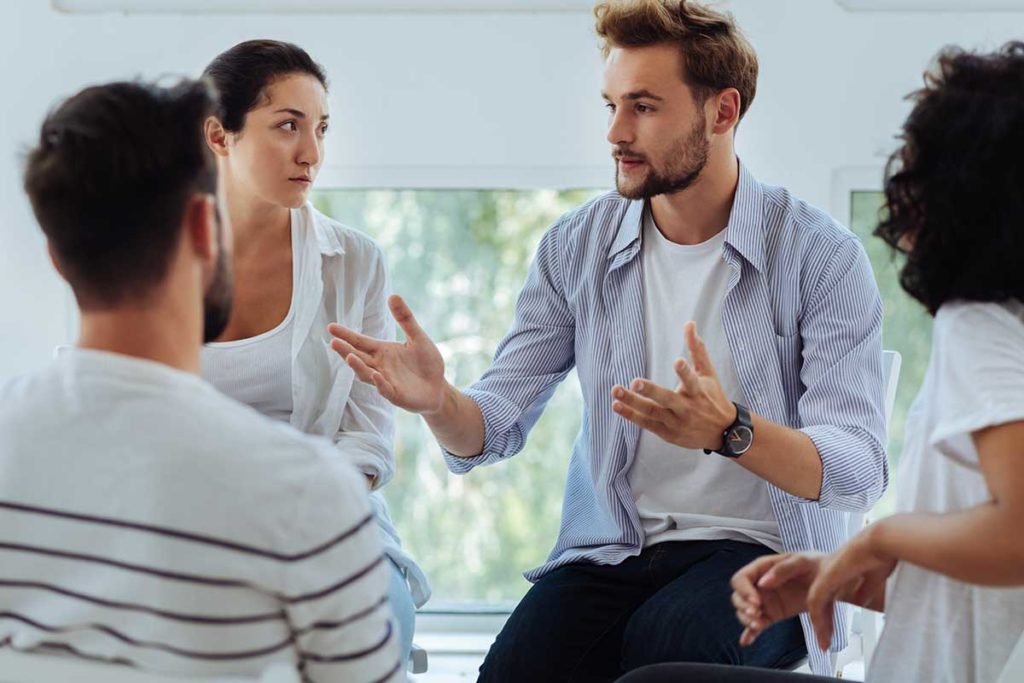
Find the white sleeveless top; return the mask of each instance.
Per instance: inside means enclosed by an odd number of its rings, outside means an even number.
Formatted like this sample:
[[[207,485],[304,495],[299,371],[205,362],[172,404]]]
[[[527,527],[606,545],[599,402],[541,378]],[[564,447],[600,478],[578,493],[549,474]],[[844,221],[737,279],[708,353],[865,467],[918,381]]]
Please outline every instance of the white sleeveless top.
[[[293,282],[291,303],[284,319],[272,329],[254,337],[226,342],[210,342],[203,347],[201,358],[201,376],[227,396],[252,407],[273,420],[289,423],[293,411],[291,345],[301,264],[300,240],[293,220],[292,223]]]

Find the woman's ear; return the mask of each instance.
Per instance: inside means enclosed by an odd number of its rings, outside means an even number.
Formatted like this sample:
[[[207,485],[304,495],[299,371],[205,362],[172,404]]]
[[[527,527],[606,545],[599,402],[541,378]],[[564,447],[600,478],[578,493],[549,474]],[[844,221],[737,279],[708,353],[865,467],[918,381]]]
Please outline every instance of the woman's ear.
[[[207,144],[214,154],[220,157],[226,157],[228,154],[228,138],[229,134],[218,119],[213,116],[209,116],[204,123],[204,136]]]

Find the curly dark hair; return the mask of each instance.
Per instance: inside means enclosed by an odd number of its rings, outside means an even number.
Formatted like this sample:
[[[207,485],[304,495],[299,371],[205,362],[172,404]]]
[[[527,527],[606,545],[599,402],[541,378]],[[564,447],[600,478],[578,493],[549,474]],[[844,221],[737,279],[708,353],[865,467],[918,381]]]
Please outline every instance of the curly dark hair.
[[[983,302],[1024,300],[1024,43],[1015,41],[988,55],[948,47],[939,53],[934,68],[925,74],[925,86],[908,97],[916,103],[903,128],[903,146],[890,158],[885,175],[885,198],[882,219],[874,234],[898,250],[911,246],[900,275],[901,286],[934,315],[943,303],[956,299]]]

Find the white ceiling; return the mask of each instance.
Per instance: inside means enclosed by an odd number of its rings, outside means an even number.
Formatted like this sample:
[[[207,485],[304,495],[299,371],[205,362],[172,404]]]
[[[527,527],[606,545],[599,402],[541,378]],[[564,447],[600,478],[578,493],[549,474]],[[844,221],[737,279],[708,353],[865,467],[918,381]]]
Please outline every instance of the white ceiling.
[[[213,13],[290,13],[397,12],[476,12],[515,11],[519,12],[591,10],[595,0],[51,0],[52,6],[58,11],[72,13],[90,13],[103,12],[192,14]]]
[[[967,12],[1004,11],[1024,11],[1024,0],[834,0],[841,6],[850,11],[909,11],[932,12],[944,11]]]
[[[148,14],[152,13],[185,14],[221,13],[290,13],[399,12],[489,12],[590,11],[595,0],[51,0],[52,6],[58,11],[70,13],[95,13],[110,12]],[[852,12],[947,12],[1024,11],[1024,0],[833,0],[842,7]]]

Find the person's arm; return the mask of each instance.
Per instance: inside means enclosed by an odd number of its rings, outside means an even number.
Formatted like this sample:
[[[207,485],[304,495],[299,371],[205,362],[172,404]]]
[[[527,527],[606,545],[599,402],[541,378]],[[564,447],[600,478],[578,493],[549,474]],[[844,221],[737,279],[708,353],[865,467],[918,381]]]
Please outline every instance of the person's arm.
[[[289,533],[302,539],[283,567],[283,589],[281,598],[304,679],[315,683],[339,681],[363,682],[404,680],[405,663],[401,661],[398,635],[387,599],[389,561],[383,552],[364,484],[350,464],[337,460],[325,443],[324,451],[310,470],[309,484],[295,496],[296,513],[287,528]]]
[[[557,385],[574,366],[575,324],[562,288],[558,225],[545,234],[517,302],[513,326],[497,349],[493,363],[480,380],[465,392],[452,387],[444,378],[444,362],[439,351],[398,296],[390,298],[391,311],[408,338],[404,343],[384,343],[334,324],[328,330],[337,338],[331,343],[363,381],[372,383],[381,395],[399,407],[422,414],[448,456],[449,467],[461,473],[477,465],[504,459],[520,451],[529,432]]]
[[[737,459],[737,463],[777,487],[795,496],[811,500],[819,500],[821,493],[823,466],[821,457],[814,443],[804,432],[775,423],[751,411],[755,438],[749,451]]]
[[[328,326],[329,333],[333,335],[332,348],[343,358],[361,381],[373,387],[379,395],[393,405],[423,416],[441,444],[452,453],[475,455],[479,453],[483,443],[483,418],[477,405],[460,391],[448,383],[444,376],[444,361],[438,348],[418,323],[405,301],[400,296],[394,295],[386,300],[392,315],[407,337],[403,343],[370,336],[335,323]]]
[[[459,457],[477,457],[483,452],[485,440],[485,426],[483,414],[477,403],[464,393],[446,382],[442,403],[437,413],[424,413],[424,419],[440,444],[449,454]]]
[[[915,513],[895,515],[879,521],[865,530],[872,548],[881,555],[916,565],[966,583],[989,586],[1024,586],[1024,534],[1020,531],[1024,518],[1024,420],[987,428],[972,434],[982,472],[993,499],[981,505],[950,513]]]
[[[803,361],[800,376],[805,389],[798,402],[799,431],[812,442],[821,463],[820,494],[807,497],[825,508],[861,512],[871,509],[887,488],[889,478],[886,447],[887,431],[884,410],[884,381],[882,365],[882,302],[867,254],[858,239],[851,237],[837,247],[804,308],[800,323]]]
[[[613,410],[643,428],[651,431],[666,441],[686,448],[716,450],[722,446],[722,433],[736,420],[737,410],[722,389],[704,343],[697,333],[696,326],[691,322],[684,327],[684,335],[693,363],[678,358],[674,366],[681,382],[674,391],[640,378],[633,381],[629,389],[619,386],[612,388]],[[817,498],[821,483],[821,461],[812,441],[801,432],[779,425],[751,412],[755,437],[751,449],[734,461],[789,493],[806,498]]]
[[[984,429],[972,434],[981,466],[992,500],[969,509],[945,513],[910,513],[891,516],[869,526],[842,549],[824,566],[808,591],[807,608],[820,644],[831,642],[833,627],[831,615],[836,601],[842,600],[842,586],[874,569],[888,567],[886,575],[900,562],[907,562],[966,583],[991,586],[1024,586],[1024,538],[1019,531],[1024,509],[1024,420]]]
[[[749,646],[770,626],[808,610],[811,589],[829,565],[846,553],[860,556],[860,570],[846,575],[844,580],[835,584],[837,600],[876,611],[884,611],[886,582],[895,565],[892,561],[879,561],[870,554],[864,555],[850,550],[856,545],[852,543],[831,555],[816,553],[789,553],[766,555],[745,566],[732,577],[732,601],[737,618],[744,627],[740,640],[740,645]]]
[[[804,362],[801,377],[807,387],[798,405],[802,427],[794,430],[751,412],[755,432],[752,447],[735,462],[788,493],[832,508],[860,510],[869,508],[880,496],[887,482],[887,467],[882,439],[885,433],[881,373],[881,305],[867,259],[858,243],[846,247],[819,284],[800,326],[804,342]],[[634,380],[630,387],[615,386],[612,393],[614,411],[667,441],[683,447],[716,450],[722,446],[722,433],[736,419],[736,409],[723,392],[704,344],[691,321],[684,330],[692,364],[681,358],[674,365],[681,382],[674,391],[643,379]]]

